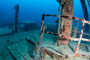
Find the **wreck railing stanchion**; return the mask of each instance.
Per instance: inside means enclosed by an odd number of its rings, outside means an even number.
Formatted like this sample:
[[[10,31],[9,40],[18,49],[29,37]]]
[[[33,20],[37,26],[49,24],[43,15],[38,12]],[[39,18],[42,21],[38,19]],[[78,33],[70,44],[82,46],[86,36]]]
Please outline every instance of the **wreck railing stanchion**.
[[[74,53],[75,54],[79,48],[79,47],[81,40],[83,34],[84,24],[84,19],[83,19],[81,32],[79,41],[78,42],[77,46]]]
[[[40,47],[40,60],[43,60],[43,47]],[[41,37],[39,38],[42,39],[43,39],[44,32],[47,27],[48,26],[44,26]],[[41,40],[41,42],[42,42],[42,41]]]
[[[45,27],[47,26],[43,27],[44,23],[44,17],[45,15],[43,13],[42,17],[41,26],[40,39],[39,46],[43,44],[42,43],[44,32],[47,27]],[[43,52],[42,54],[43,48],[41,47],[39,47],[39,51],[40,55],[38,56],[40,56],[40,60],[44,59],[43,58]]]
[[[83,14],[84,17],[86,21],[89,21],[89,14],[88,7],[86,1],[87,0],[80,0],[82,8]],[[89,29],[90,29],[88,24],[85,24],[85,32],[88,33],[89,33]],[[90,37],[88,35],[84,35],[85,39],[86,38]],[[90,1],[90,0],[89,0],[89,1]]]
[[[84,34],[89,35],[87,33],[83,33],[83,32],[84,27],[85,23],[90,25],[90,22],[85,20],[86,19],[82,19],[75,17],[66,16],[60,15],[51,15],[43,14],[42,16],[41,29],[40,37],[40,41],[39,45],[42,45],[43,33],[51,34],[54,35],[58,36],[62,38],[64,38],[75,41],[79,41],[78,42],[77,46],[74,52],[72,53],[76,54],[76,53],[79,48],[79,47],[81,40],[85,41],[89,41],[90,43],[90,40],[88,39],[82,38],[82,35]],[[44,16],[59,17],[61,17],[69,19],[69,18],[77,20],[82,22],[82,25],[81,32],[78,33],[82,33],[80,35],[80,38],[73,38],[69,36],[67,36],[64,34],[60,34],[51,32],[45,31],[46,27],[43,28],[44,20]],[[41,54],[42,52],[42,47],[40,52]],[[66,37],[61,37],[64,35]],[[43,56],[41,55],[40,55],[41,57]],[[78,32],[78,31],[77,30],[77,32]]]
[[[60,11],[61,13],[60,7],[60,3],[59,6],[59,18],[58,23],[59,21],[58,30],[58,34],[60,34],[60,18],[61,20],[60,14],[61,16]],[[59,41],[60,37],[57,36],[57,45],[59,45]]]
[[[42,17],[41,26],[40,38],[39,46],[40,45],[42,45],[42,38],[43,30],[44,18],[45,15],[43,13]]]
[[[58,30],[58,34],[60,34],[60,17],[61,19],[60,14],[60,3],[59,6],[59,23]]]

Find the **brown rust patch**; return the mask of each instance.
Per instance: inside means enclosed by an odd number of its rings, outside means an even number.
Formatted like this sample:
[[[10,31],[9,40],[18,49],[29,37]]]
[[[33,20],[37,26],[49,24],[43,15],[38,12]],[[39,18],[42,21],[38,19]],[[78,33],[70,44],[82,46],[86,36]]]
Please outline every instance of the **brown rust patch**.
[[[76,54],[75,57],[80,57],[81,55],[80,54]]]

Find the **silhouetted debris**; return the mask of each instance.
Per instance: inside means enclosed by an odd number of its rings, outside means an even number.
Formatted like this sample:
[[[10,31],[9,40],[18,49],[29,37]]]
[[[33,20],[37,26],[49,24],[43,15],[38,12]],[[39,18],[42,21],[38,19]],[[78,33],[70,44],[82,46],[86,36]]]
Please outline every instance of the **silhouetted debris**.
[[[18,32],[18,18],[19,6],[17,3],[14,7],[15,11],[16,9],[15,16],[15,32]]]

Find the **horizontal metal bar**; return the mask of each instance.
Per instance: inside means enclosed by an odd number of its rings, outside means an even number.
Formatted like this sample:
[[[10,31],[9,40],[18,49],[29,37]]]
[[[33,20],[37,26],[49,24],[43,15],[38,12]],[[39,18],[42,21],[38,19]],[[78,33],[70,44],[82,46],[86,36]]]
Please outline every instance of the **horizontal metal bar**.
[[[86,33],[83,33],[85,35],[90,35],[90,34]],[[80,31],[76,31],[76,33],[81,33]],[[74,29],[73,31],[75,31]]]
[[[45,33],[49,34],[56,35],[61,37],[62,35],[63,34],[52,33],[54,32],[49,32],[45,31]],[[73,38],[69,37],[69,39],[75,41],[79,41],[79,38]],[[86,41],[90,41],[89,39],[81,38],[81,40]],[[67,35],[67,37],[68,37],[68,36]]]
[[[69,38],[74,41],[79,41],[79,38]],[[81,38],[81,40],[86,41],[90,41],[89,39]]]
[[[55,15],[43,14],[46,16],[49,16],[53,17],[51,16],[56,17],[61,17],[74,19],[78,20],[83,22],[84,20],[84,23],[90,24],[90,22],[84,19],[80,19],[80,18],[67,16],[59,15]]]

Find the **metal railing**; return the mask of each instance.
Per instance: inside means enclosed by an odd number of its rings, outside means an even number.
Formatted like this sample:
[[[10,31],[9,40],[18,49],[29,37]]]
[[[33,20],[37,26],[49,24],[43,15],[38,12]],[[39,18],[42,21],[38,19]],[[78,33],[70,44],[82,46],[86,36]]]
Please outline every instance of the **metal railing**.
[[[57,17],[66,18],[71,20],[72,19],[73,20],[74,19],[82,22],[82,27],[80,32],[78,33],[80,33],[80,37],[79,38],[75,38],[69,37],[64,35],[66,38],[71,40],[78,41],[77,47],[76,48],[74,52],[74,55],[76,53],[79,48],[79,47],[81,40],[85,41],[89,41],[90,43],[90,40],[88,39],[82,38],[82,35],[86,33],[83,33],[84,25],[86,24],[90,24],[90,22],[85,20],[86,19],[81,19],[76,17],[66,16],[60,15],[62,16],[58,15],[54,15],[44,14],[42,16],[41,29],[40,38],[42,36],[43,32],[44,19],[45,16]],[[61,34],[50,32],[45,31],[44,33],[46,33],[56,35],[60,37],[64,36]],[[42,42],[42,39],[40,39],[40,46]]]

